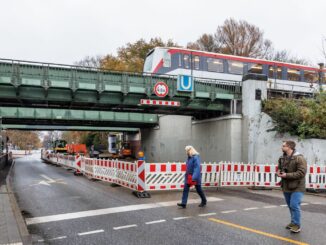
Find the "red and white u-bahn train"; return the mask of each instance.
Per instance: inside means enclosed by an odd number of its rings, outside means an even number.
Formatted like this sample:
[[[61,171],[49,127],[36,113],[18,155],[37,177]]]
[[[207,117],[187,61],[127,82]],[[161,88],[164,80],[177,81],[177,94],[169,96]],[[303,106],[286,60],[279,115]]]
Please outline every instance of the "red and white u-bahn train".
[[[321,70],[318,68],[296,64],[287,63],[229,55],[179,48],[156,47],[148,53],[144,65],[143,73],[175,75],[187,75],[200,78],[207,78],[220,80],[237,81],[241,81],[244,74],[250,73],[265,74],[268,78],[268,88],[277,91],[284,91],[302,93],[313,93],[319,90],[319,75],[321,74],[323,83],[320,84],[326,90],[326,69]]]

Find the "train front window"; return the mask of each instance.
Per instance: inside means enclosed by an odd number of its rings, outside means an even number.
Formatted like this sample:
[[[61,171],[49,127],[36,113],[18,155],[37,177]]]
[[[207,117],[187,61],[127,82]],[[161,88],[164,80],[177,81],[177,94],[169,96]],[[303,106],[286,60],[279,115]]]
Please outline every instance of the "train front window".
[[[309,71],[305,70],[304,73],[304,81],[307,82],[313,82],[317,80],[317,77],[315,72],[313,71]]]
[[[243,74],[243,63],[238,61],[236,61],[228,60],[228,72],[232,74],[239,74],[239,75]]]
[[[288,69],[288,80],[293,81],[300,81],[300,70],[296,69]]]
[[[263,73],[263,68],[261,64],[249,63],[248,64],[248,73],[252,73],[261,74]]]
[[[164,50],[163,57],[163,67],[171,67],[171,54],[169,52],[165,51]]]
[[[150,52],[147,56],[145,60],[144,67],[143,71],[146,72],[152,72],[153,58],[154,54],[154,50]]]
[[[215,72],[223,72],[224,67],[223,66],[223,60],[219,59],[209,58],[207,58],[208,71]]]
[[[189,69],[190,67],[190,62],[189,55],[185,54],[184,57],[184,68],[185,68]]]

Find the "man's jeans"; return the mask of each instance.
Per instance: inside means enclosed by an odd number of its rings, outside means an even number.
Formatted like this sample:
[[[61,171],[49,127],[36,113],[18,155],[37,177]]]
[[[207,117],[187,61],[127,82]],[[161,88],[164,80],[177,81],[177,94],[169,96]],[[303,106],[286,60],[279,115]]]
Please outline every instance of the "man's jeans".
[[[290,210],[291,218],[291,223],[301,226],[301,208],[300,210],[301,201],[303,197],[303,192],[284,192],[284,196],[287,204]]]
[[[202,189],[201,185],[195,185],[196,190],[198,194],[201,198],[201,202],[204,204],[208,203],[207,202],[205,195]],[[185,185],[183,191],[182,200],[182,204],[187,204],[188,195],[189,193],[190,185],[186,184]]]

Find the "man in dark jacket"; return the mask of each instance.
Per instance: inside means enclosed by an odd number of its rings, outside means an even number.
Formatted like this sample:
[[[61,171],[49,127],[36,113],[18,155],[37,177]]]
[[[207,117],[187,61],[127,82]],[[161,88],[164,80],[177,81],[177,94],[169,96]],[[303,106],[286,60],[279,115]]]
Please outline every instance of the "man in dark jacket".
[[[282,178],[281,185],[284,195],[285,199],[290,211],[291,218],[291,222],[285,227],[293,232],[297,233],[301,231],[301,209],[300,207],[302,198],[305,191],[305,177],[307,169],[307,164],[302,154],[298,153],[295,149],[296,145],[294,141],[283,141],[282,147],[283,155],[279,158],[278,165],[278,170],[277,175]]]
[[[179,207],[186,208],[189,191],[191,185],[195,185],[196,190],[201,199],[201,203],[200,203],[199,207],[203,207],[207,205],[207,200],[201,186],[201,179],[200,160],[199,153],[197,152],[193,146],[186,146],[185,149],[188,156],[186,163],[186,171],[185,176],[183,193],[182,198],[182,202],[177,204]]]

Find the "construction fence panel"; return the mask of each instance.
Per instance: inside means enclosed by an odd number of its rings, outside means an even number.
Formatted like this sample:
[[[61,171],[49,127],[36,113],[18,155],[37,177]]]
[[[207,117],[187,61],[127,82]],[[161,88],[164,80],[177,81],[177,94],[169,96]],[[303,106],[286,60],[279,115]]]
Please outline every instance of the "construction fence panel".
[[[322,166],[314,164],[315,165],[310,165],[308,166],[308,170],[306,176],[306,188],[310,189],[319,190],[326,189],[326,166]]]
[[[147,191],[154,190],[167,190],[182,189],[184,186],[184,177],[186,170],[186,164],[183,162],[168,162],[166,163],[146,163],[145,166],[145,187]]]
[[[116,179],[116,175],[115,160],[107,160],[101,159],[97,159],[95,160],[94,171],[94,178],[96,179],[103,180],[103,181],[115,183]]]
[[[254,185],[254,181],[255,177],[254,172],[254,164],[252,163],[245,164],[241,163],[224,162],[220,162],[220,186],[245,186],[249,187]]]
[[[138,179],[137,168],[137,162],[130,162],[115,160],[116,178],[114,182],[115,183],[117,184],[133,190],[137,190]]]
[[[281,178],[277,176],[277,172],[278,168],[277,165],[260,164],[256,164],[255,167],[255,179],[254,186],[257,187],[280,187],[281,179]]]

